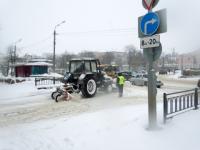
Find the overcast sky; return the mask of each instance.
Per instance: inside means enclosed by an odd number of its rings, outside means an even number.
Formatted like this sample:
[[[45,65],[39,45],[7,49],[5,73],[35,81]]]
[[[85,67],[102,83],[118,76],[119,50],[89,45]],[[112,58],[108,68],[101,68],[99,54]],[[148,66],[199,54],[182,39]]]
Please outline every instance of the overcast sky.
[[[73,52],[79,52],[83,50],[102,51],[109,51],[113,50],[122,51],[126,45],[135,45],[138,49],[140,46],[137,27],[138,25],[138,17],[143,15],[147,12],[142,5],[142,0],[0,0],[0,52],[5,52],[8,45],[14,45],[17,40],[21,39],[23,40],[16,45],[21,48],[20,54],[28,53],[41,55],[42,53],[53,52],[53,32],[55,25],[56,25],[64,20],[67,22],[56,28],[57,34],[56,53],[63,53],[64,51]],[[200,31],[199,29],[200,25],[200,1],[198,0],[189,1],[183,0],[160,0],[157,6],[152,10],[154,11],[165,8],[167,8],[168,32],[161,35],[161,40],[163,47],[163,52],[171,52],[173,48],[178,52],[181,53],[189,52],[200,48],[200,43],[199,39]]]

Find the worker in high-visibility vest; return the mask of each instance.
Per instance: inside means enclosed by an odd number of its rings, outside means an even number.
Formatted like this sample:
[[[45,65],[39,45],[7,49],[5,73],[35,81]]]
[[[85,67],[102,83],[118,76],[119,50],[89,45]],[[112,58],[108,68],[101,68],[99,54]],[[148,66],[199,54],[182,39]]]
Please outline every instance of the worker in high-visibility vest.
[[[123,75],[121,74],[123,73],[118,73],[117,81],[117,85],[119,90],[119,97],[122,97],[123,95],[123,89],[125,81],[125,79]]]

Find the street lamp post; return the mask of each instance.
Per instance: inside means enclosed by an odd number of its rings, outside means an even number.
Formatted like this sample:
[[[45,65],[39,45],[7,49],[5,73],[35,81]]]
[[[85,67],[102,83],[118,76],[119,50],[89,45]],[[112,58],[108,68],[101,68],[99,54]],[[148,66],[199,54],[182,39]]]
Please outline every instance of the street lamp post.
[[[66,22],[64,21],[62,21],[62,22],[58,24],[55,26],[53,36],[54,34],[53,47],[53,71],[55,74],[55,62],[56,64],[55,60],[55,56],[56,42],[56,28],[62,24]],[[53,83],[55,84],[55,77]]]

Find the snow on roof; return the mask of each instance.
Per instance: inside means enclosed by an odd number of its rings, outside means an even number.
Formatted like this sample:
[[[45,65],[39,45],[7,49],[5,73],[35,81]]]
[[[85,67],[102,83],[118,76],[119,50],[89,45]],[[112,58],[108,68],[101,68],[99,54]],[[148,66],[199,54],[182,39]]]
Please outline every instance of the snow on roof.
[[[52,64],[44,62],[31,62],[33,63],[28,63],[25,65],[34,66],[52,66]]]
[[[52,66],[52,64],[51,63],[41,62],[33,62],[29,63],[26,63],[16,64],[16,66]]]

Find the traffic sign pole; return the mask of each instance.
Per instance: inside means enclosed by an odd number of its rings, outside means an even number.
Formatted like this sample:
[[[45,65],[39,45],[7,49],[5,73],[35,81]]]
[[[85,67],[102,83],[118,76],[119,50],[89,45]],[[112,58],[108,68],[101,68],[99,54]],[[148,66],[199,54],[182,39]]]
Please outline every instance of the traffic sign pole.
[[[140,45],[143,50],[144,57],[147,59],[148,63],[148,113],[149,129],[152,130],[157,128],[157,112],[156,99],[157,91],[156,82],[157,78],[155,72],[154,66],[154,62],[159,58],[162,52],[162,47],[160,41],[160,37],[158,34],[162,33],[167,32],[166,17],[166,10],[161,10],[156,12],[152,12],[152,9],[158,4],[159,0],[142,0],[143,7],[148,10],[148,13],[143,16],[138,18],[138,35],[141,39],[140,40]]]
[[[154,55],[155,53],[154,48],[150,48],[150,46],[145,50],[144,48],[144,51],[147,51],[147,59],[149,64],[148,73],[148,113],[149,129],[155,129],[157,126],[157,114],[156,97],[157,93],[156,84],[156,77],[154,67],[153,67],[155,59],[154,60]],[[158,29],[160,24],[160,20],[158,15],[157,14],[152,12],[148,12],[141,20],[140,26],[141,28],[141,32],[148,38],[152,38],[152,35],[154,35]],[[141,44],[145,44],[144,42]]]
[[[159,35],[154,35],[166,32],[167,32],[166,17],[166,10],[161,10],[156,12],[152,12],[152,9],[158,4],[159,0],[142,0],[143,7],[148,10],[147,14],[143,16],[138,18],[138,35],[141,39],[141,48],[143,48],[143,53],[148,62],[148,109],[148,113],[149,129],[153,129],[157,128],[157,106],[156,99],[157,91],[156,82],[157,78],[155,74],[154,65],[154,61],[155,61],[160,57],[162,50],[162,46],[160,42],[160,37],[158,38]]]
[[[156,82],[156,78],[155,71],[153,67],[154,63],[153,56],[153,48],[149,48],[148,51],[149,51],[149,55],[148,62],[149,60],[148,73],[148,115],[149,129],[155,129],[157,126],[157,112],[156,99],[157,91]]]

